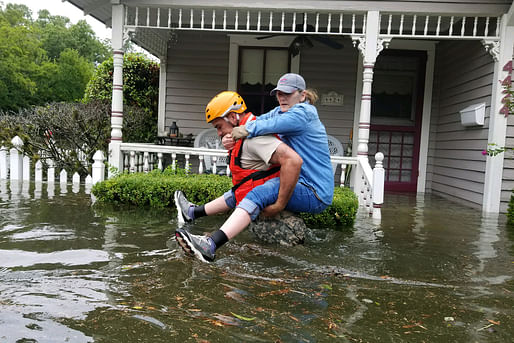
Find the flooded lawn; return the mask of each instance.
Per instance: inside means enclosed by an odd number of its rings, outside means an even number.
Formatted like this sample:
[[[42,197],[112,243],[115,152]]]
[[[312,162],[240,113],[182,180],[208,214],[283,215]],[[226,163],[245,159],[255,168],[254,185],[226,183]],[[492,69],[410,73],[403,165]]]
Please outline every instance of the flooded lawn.
[[[220,250],[215,263],[210,265],[185,257],[172,238],[176,226],[175,211],[124,210],[120,211],[92,209],[90,195],[81,188],[77,193],[69,185],[65,194],[58,184],[53,188],[43,184],[41,189],[14,187],[3,181],[0,185],[0,342],[345,342],[511,342],[514,335],[514,229],[506,227],[504,217],[482,218],[479,212],[430,195],[423,197],[400,195],[387,195],[381,224],[374,224],[371,218],[360,215],[353,229],[341,233],[315,228],[305,245],[289,248],[260,243],[247,231]],[[196,233],[211,231],[220,226],[225,216],[200,219],[192,230]]]

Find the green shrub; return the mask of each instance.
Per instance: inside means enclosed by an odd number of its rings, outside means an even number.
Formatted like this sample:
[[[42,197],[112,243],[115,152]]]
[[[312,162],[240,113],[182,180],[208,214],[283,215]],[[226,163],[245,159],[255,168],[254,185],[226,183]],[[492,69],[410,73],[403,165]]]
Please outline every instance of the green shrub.
[[[354,192],[348,188],[335,187],[334,192],[334,196],[332,204],[324,211],[318,214],[304,213],[300,213],[300,217],[304,220],[307,226],[313,226],[334,228],[349,227],[353,225],[358,208],[358,199]]]
[[[205,203],[222,195],[228,189],[232,186],[231,180],[228,176],[201,174],[185,174],[181,169],[175,172],[170,169],[166,169],[162,174],[159,170],[155,170],[147,174],[143,173],[123,174],[96,184],[92,187],[92,192],[97,198],[97,203],[108,203],[120,205],[133,205],[143,207],[167,207],[174,206],[173,195],[175,190],[183,190],[187,195],[189,200],[196,203]]]
[[[511,194],[511,195],[508,207],[507,216],[508,224],[514,224],[514,194]]]
[[[182,170],[173,171],[169,168],[162,172],[155,170],[147,174],[142,173],[122,174],[94,185],[91,192],[97,199],[97,204],[130,205],[144,207],[158,207],[162,208],[174,206],[173,194],[175,190],[182,190],[193,203],[203,204],[223,195],[225,191],[232,187],[231,179],[226,176],[207,174],[187,174]],[[334,229],[353,225],[358,207],[358,201],[356,196],[350,189],[336,187],[332,205],[319,214],[300,213],[300,217],[306,222],[307,226],[313,226]]]

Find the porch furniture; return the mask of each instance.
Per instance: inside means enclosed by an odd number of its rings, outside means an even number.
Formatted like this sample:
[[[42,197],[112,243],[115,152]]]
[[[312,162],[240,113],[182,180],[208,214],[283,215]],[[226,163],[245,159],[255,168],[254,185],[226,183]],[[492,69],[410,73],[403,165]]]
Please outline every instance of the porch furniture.
[[[194,141],[194,147],[197,148],[220,149],[224,149],[220,139],[215,128],[211,128],[204,130],[197,135]],[[225,174],[229,163],[228,156],[222,156],[224,157],[205,155],[203,157],[205,166],[205,170],[210,172],[214,174]],[[220,170],[217,172],[215,171]]]
[[[189,136],[181,137],[180,137],[158,136],[156,140],[156,144],[161,145],[180,146],[189,147],[193,147],[195,138],[193,135],[187,135]]]
[[[329,135],[327,135],[329,151],[330,156],[344,156],[344,151],[342,143],[339,140],[333,136]],[[332,165],[333,171],[333,175],[335,175],[338,163],[333,162]]]

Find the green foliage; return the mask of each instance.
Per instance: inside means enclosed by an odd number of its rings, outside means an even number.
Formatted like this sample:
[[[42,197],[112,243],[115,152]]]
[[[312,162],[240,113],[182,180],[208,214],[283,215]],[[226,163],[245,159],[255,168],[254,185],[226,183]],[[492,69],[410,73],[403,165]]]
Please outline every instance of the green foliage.
[[[80,20],[75,24],[71,24],[69,18],[61,16],[53,16],[46,10],[41,10],[38,14],[38,19],[34,21],[34,26],[38,29],[42,48],[47,52],[47,56],[52,60],[57,60],[63,51],[70,49],[74,50],[87,61],[93,63],[100,63],[107,59],[111,54],[110,49],[106,42],[102,42],[97,39],[93,30],[85,20]]]
[[[88,175],[89,169],[79,160],[79,155],[85,156],[87,161],[91,162],[93,154],[98,150],[107,151],[108,139],[110,135],[109,121],[110,117],[110,106],[104,103],[96,102],[89,104],[54,103],[46,106],[36,107],[22,110],[17,113],[0,114],[0,144],[9,146],[12,138],[17,135],[21,138],[24,144],[21,149],[24,154],[33,158],[33,160],[39,159],[41,155],[53,159],[57,167],[66,169],[69,173],[78,172],[82,175]]]
[[[55,62],[46,62],[41,65],[40,72],[35,78],[38,85],[36,96],[41,103],[57,101],[81,101],[87,84],[93,73],[93,69],[91,64],[75,50],[69,49],[65,49],[60,54],[58,58]]]
[[[38,74],[40,65],[45,59],[45,52],[40,46],[37,33],[29,24],[30,12],[26,6],[17,6],[7,5],[4,12],[0,6],[0,109],[13,110],[30,105],[37,90],[37,85],[33,77]]]
[[[327,227],[334,228],[349,227],[353,225],[358,208],[358,199],[354,192],[348,188],[335,187],[334,192],[334,197],[331,205],[321,213],[317,214],[304,213],[300,213],[300,216],[305,222],[309,226]]]
[[[103,61],[109,53],[110,49],[104,42],[100,42],[95,36],[90,26],[83,20],[72,26],[68,18],[59,16],[51,16],[46,10],[40,11],[38,19],[34,21],[30,10],[24,5],[7,4],[4,8],[0,2],[0,110],[9,111],[14,111],[34,105],[42,105],[48,102],[57,101],[75,101],[83,97],[84,89],[92,74],[95,64]]]
[[[514,225],[514,194],[511,194],[507,212],[507,220],[508,224]]]
[[[43,154],[46,158],[52,158],[59,168],[64,168],[70,173],[78,172],[83,176],[90,172],[87,165],[81,162],[80,155],[85,156],[87,162],[92,163],[92,157],[97,150],[107,151],[111,134],[110,119],[111,106],[109,102],[93,101],[87,104],[79,103],[52,103],[45,106],[33,107],[16,112],[4,113],[0,112],[0,145],[10,146],[12,138],[17,135],[24,141],[22,152],[36,160]],[[123,132],[135,130],[146,120],[147,114],[139,109],[126,107],[125,111]]]
[[[128,53],[124,55],[123,76],[123,86],[124,104],[134,108],[142,109],[146,114],[146,116],[137,117],[141,120],[136,124],[133,120],[134,126],[124,131],[123,137],[124,141],[145,142],[154,142],[157,129],[157,115],[159,84],[159,65],[145,57],[144,55],[135,53]],[[84,97],[84,101],[101,100],[110,101],[112,96],[113,71],[114,69],[112,57],[98,66],[93,76],[87,86]]]
[[[169,168],[162,172],[156,170],[147,174],[142,173],[122,174],[94,185],[91,192],[96,196],[98,204],[127,205],[145,207],[174,207],[173,196],[174,190],[182,190],[193,203],[204,204],[222,195],[232,187],[231,179],[226,176],[207,174],[186,174],[181,170],[173,171]],[[333,204],[320,214],[301,213],[300,217],[310,226],[335,229],[353,225],[358,207],[358,201],[356,196],[349,188],[335,188]]]
[[[201,174],[203,175],[191,174],[187,175],[182,171],[175,172],[168,168],[163,172],[156,170],[148,174],[140,173],[135,173],[131,174],[125,173],[115,177],[93,185],[92,193],[97,197],[97,203],[107,203],[119,205],[132,205],[146,207],[167,207],[174,206],[173,199],[174,190],[183,190],[191,201],[198,203],[204,203],[214,199],[222,195],[228,189],[232,186],[231,179],[226,176]]]

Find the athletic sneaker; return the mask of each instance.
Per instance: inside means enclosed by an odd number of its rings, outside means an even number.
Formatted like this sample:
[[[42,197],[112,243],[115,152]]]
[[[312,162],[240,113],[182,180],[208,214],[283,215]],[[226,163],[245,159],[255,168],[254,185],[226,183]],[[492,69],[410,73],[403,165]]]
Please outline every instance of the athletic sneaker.
[[[212,252],[213,248],[212,246],[213,244],[211,240],[209,240],[207,236],[194,235],[185,230],[181,229],[177,229],[175,232],[176,239],[178,243],[187,255],[196,257],[204,262],[210,262],[214,261],[215,257],[215,253]]]
[[[193,219],[189,216],[188,212],[191,206],[195,206],[196,205],[192,203],[187,200],[183,192],[179,190],[177,190],[174,194],[175,205],[177,209],[178,215],[178,222],[180,226],[186,222],[191,222]]]

